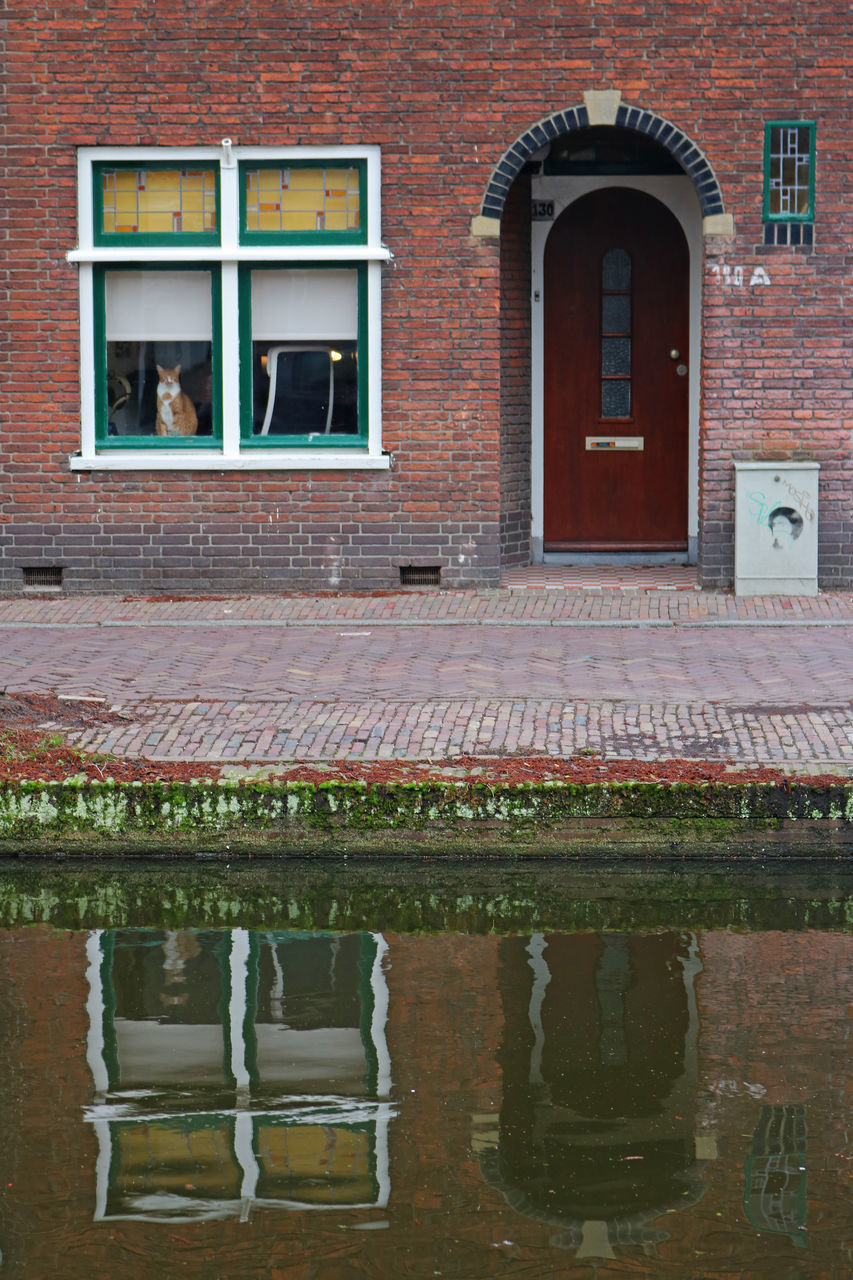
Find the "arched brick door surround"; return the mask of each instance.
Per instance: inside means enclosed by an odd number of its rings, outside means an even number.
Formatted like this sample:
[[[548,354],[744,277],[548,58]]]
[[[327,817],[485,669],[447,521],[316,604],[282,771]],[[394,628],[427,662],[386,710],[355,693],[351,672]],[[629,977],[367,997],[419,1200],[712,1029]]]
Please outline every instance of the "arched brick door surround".
[[[703,218],[724,213],[724,204],[719,184],[707,159],[687,135],[670,122],[652,112],[620,103],[612,121],[613,126],[632,129],[653,139],[669,152],[692,181],[700,203]],[[494,170],[487,186],[481,208],[481,216],[491,219],[501,219],[508,191],[522,168],[536,152],[555,138],[591,126],[587,106],[582,104],[552,114],[530,127],[507,148]]]

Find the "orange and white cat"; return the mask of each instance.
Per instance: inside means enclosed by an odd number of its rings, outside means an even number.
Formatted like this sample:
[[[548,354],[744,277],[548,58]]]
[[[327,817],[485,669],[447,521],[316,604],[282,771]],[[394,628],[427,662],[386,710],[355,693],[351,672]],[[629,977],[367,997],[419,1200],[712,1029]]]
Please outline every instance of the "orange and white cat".
[[[156,433],[161,436],[187,436],[196,434],[198,425],[197,414],[192,400],[181,389],[180,382],[181,364],[177,365],[173,368],[164,368],[157,364],[158,373]]]

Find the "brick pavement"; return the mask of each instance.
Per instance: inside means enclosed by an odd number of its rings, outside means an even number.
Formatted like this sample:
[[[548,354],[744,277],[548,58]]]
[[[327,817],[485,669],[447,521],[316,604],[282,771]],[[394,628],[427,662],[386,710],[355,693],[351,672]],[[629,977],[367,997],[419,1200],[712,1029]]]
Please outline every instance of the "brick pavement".
[[[122,755],[241,762],[403,759],[452,759],[455,755],[566,754],[593,749],[611,757],[720,759],[853,773],[853,595],[830,594],[810,599],[743,599],[694,591],[542,591],[519,590],[348,597],[255,597],[175,600],[102,597],[0,600],[0,689],[105,699],[125,717],[120,724],[89,730],[75,738],[79,745]]]

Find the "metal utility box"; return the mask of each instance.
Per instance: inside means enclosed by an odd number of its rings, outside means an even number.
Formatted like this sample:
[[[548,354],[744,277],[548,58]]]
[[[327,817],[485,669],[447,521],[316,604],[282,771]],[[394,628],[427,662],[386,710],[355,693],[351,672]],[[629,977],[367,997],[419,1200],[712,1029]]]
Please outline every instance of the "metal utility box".
[[[819,464],[815,462],[735,462],[735,594],[740,595],[817,595],[818,499]]]

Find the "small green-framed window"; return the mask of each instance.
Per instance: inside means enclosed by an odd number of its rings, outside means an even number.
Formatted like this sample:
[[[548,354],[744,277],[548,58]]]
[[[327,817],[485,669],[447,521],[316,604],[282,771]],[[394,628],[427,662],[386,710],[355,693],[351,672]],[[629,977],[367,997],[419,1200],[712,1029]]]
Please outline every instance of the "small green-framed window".
[[[241,265],[239,277],[241,438],[242,447],[364,447],[367,439],[367,382],[366,269],[364,264],[277,264],[261,262]]]
[[[100,245],[156,246],[165,245],[218,245],[220,236],[220,195],[218,167],[210,164],[182,165],[155,163],[138,164],[113,162],[94,165],[94,242]]]
[[[317,163],[313,162],[283,161],[274,163],[243,162],[240,166],[240,240],[248,244],[323,244],[366,243],[366,164],[362,161]]]
[[[96,441],[99,449],[136,447],[167,448],[206,448],[222,440],[220,394],[221,279],[218,267],[206,264],[176,266],[139,263],[130,265],[99,265],[94,275],[96,375]]]
[[[815,148],[816,126],[814,122],[794,121],[770,121],[765,126],[763,218],[765,222],[809,222],[814,220],[815,174]]]

